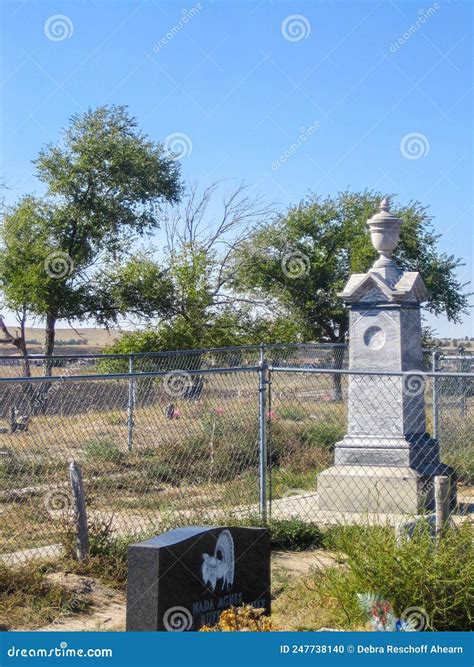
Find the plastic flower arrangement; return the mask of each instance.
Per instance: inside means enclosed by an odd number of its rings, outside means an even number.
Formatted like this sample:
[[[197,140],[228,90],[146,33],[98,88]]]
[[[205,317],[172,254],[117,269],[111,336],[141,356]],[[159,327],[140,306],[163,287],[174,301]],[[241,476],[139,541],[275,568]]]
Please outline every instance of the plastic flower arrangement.
[[[381,596],[369,593],[357,595],[360,608],[367,614],[374,631],[397,631],[408,632],[417,631],[414,623],[407,621],[403,621],[397,618],[389,601],[383,599]]]
[[[273,630],[272,622],[269,617],[264,615],[264,609],[259,609],[255,608],[250,605],[244,605],[240,607],[230,607],[222,612],[216,625],[212,626],[203,626],[199,632],[268,632]]]

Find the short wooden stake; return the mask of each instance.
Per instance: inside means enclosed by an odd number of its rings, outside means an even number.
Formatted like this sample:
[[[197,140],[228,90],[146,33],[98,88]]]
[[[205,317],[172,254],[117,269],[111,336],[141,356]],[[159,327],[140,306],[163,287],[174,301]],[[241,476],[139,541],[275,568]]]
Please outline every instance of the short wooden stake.
[[[435,509],[435,528],[436,538],[439,539],[443,529],[446,525],[449,519],[450,511],[450,489],[449,478],[446,476],[434,476],[434,483]]]
[[[69,468],[69,473],[74,505],[74,509],[76,524],[76,537],[77,535],[76,547],[77,559],[80,561],[87,561],[89,554],[89,546],[88,525],[86,507],[81,468],[75,460],[71,460]]]

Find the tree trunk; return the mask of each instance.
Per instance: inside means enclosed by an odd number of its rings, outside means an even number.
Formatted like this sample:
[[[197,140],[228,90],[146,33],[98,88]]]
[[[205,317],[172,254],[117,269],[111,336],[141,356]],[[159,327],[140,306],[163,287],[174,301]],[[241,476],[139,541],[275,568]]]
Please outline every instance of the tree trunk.
[[[25,323],[26,318],[27,317],[23,316],[20,323],[21,333],[21,337],[18,343],[18,348],[23,359],[23,377],[31,377],[31,366],[29,358],[26,344],[26,340]]]
[[[44,355],[48,357],[44,360],[44,375],[48,376],[52,375],[53,363],[53,355],[55,343],[55,334],[56,318],[54,314],[48,312],[46,319],[45,333],[44,350]]]
[[[22,312],[21,318],[19,318],[20,326],[20,336],[16,337],[9,331],[1,315],[0,316],[0,329],[6,338],[0,342],[10,343],[18,349],[22,359],[23,373],[23,377],[31,377],[31,366],[28,354],[26,339],[26,309],[24,308]],[[19,399],[15,405],[11,406],[12,420],[14,423],[18,416],[27,420],[34,411],[35,399],[34,395],[35,391],[34,385],[27,383],[22,384]]]
[[[54,314],[48,313],[46,317],[44,348],[43,352],[46,357],[43,366],[43,376],[51,376],[54,364],[53,356],[55,341],[55,328],[57,319]],[[51,382],[43,382],[38,389],[38,393],[36,403],[38,412],[43,413],[46,411],[48,396],[51,386]]]
[[[23,359],[24,377],[31,377],[31,369],[29,360],[27,356],[26,338],[25,331],[26,314],[23,313],[20,323],[21,334],[20,337],[15,337],[8,329],[1,315],[0,316],[0,330],[4,333],[5,339],[0,341],[3,343],[9,343],[16,347]]]
[[[331,343],[336,346],[332,349],[333,362],[333,370],[342,370],[344,366],[345,348],[338,344],[344,343],[347,330],[347,327],[342,322],[339,326],[339,331],[337,334],[335,329],[331,326],[327,325],[323,328]],[[343,401],[342,386],[342,381],[343,375],[339,373],[334,373],[333,377],[334,399],[337,403]]]
[[[21,320],[20,324],[21,336],[18,342],[18,348],[22,357],[23,371],[23,377],[31,377],[31,366],[26,343],[26,333],[25,329],[26,315],[24,315]],[[35,393],[36,389],[34,384],[28,383],[23,385],[23,396],[27,406],[20,406],[20,414],[27,413],[25,414],[32,415],[35,411]]]
[[[342,370],[344,363],[344,348],[339,346],[333,348],[334,370]],[[342,374],[334,373],[334,399],[336,402],[340,402],[343,400],[342,387]]]

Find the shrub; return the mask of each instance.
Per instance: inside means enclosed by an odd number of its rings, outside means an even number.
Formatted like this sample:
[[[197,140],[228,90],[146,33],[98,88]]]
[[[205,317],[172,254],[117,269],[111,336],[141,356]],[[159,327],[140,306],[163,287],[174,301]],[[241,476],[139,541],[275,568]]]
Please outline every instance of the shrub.
[[[301,408],[289,405],[280,407],[278,410],[278,415],[280,418],[298,422],[302,421],[306,418],[306,414]]]
[[[197,433],[190,432],[180,433],[181,437],[177,439],[162,441],[154,452],[146,451],[146,465],[152,478],[176,484],[187,483],[224,482],[235,478],[251,469],[256,471],[258,463],[258,426],[256,422],[243,421],[236,417],[223,416],[208,417],[203,420],[203,429]]]
[[[442,631],[460,631],[472,629],[474,621],[474,577],[473,528],[467,522],[458,527],[448,527],[436,545],[432,538],[428,524],[420,525],[411,539],[404,539],[398,545],[393,529],[389,527],[370,527],[344,528],[334,531],[326,538],[329,545],[339,550],[344,560],[344,566],[330,568],[322,573],[315,573],[318,594],[336,601],[336,608],[340,610],[339,622],[351,626],[363,622],[364,618],[357,600],[357,594],[370,593],[379,595],[392,603],[396,615],[400,617],[406,609],[417,607],[426,613],[426,629]]]
[[[88,459],[92,461],[99,461],[111,463],[119,463],[124,457],[124,455],[114,441],[108,439],[90,440],[85,446],[85,454]]]
[[[332,462],[335,443],[343,437],[345,429],[341,419],[341,424],[328,422],[312,422],[308,423],[275,421],[271,426],[269,448],[272,466],[279,466],[286,471],[300,473],[312,471],[316,473],[330,466]]]
[[[344,428],[342,425],[325,422],[316,422],[306,427],[302,433],[302,443],[314,448],[318,447],[333,452],[334,450],[335,443],[342,439],[344,435]]]
[[[127,562],[126,558],[128,545],[135,540],[131,537],[117,538],[113,536],[112,519],[104,519],[96,518],[88,520],[89,548],[89,559],[85,562],[77,562],[75,549],[76,545],[76,526],[73,516],[63,518],[61,541],[68,567],[77,573],[83,575],[96,576],[112,587],[123,588],[126,582],[127,568]]]
[[[267,526],[270,532],[272,548],[296,551],[301,551],[322,546],[323,539],[321,530],[314,524],[305,522],[297,517],[292,517],[288,519],[274,519],[270,520]]]
[[[444,415],[441,421],[441,454],[442,460],[455,469],[457,476],[459,482],[468,485],[474,484],[474,439],[472,433],[472,426],[469,419],[465,419],[453,409],[453,411]]]
[[[148,531],[120,536],[116,536],[112,527],[112,519],[89,519],[89,533],[90,555],[86,562],[77,562],[74,555],[71,551],[71,545],[75,544],[75,528],[73,523],[65,524],[62,539],[63,546],[67,549],[65,555],[67,568],[80,575],[90,576],[98,578],[108,586],[122,590],[126,589],[127,577],[127,553],[130,545],[148,539],[178,526],[176,519],[165,517]]]
[[[266,523],[263,522],[259,515],[250,515],[244,519],[230,519],[227,525],[252,526],[259,526],[266,527],[270,533],[271,545],[273,549],[282,549],[294,551],[303,551],[312,548],[317,548],[323,546],[323,534],[319,528],[314,524],[306,522],[297,517],[291,517],[287,519],[271,519]]]
[[[167,465],[163,463],[159,462],[152,461],[148,461],[145,469],[146,475],[150,482],[155,483],[169,483],[174,484],[179,482],[175,474],[171,468]]]

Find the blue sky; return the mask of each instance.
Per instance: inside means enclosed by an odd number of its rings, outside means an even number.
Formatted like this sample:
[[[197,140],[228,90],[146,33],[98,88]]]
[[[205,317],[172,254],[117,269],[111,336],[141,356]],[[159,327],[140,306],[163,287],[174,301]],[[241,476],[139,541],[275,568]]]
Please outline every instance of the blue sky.
[[[473,82],[472,34],[473,2],[439,1],[287,2],[248,0],[215,1],[101,0],[52,1],[4,0],[1,4],[2,52],[2,174],[9,187],[8,202],[29,191],[41,192],[31,161],[44,143],[55,140],[71,114],[102,104],[126,104],[152,139],[162,140],[176,133],[184,152],[181,163],[184,178],[206,185],[215,179],[232,178],[250,183],[270,202],[278,202],[283,208],[313,191],[323,195],[343,189],[374,189],[397,194],[400,202],[417,199],[430,207],[443,251],[463,257],[467,265],[458,272],[463,281],[472,280],[473,228],[472,224]],[[472,316],[457,327],[441,319],[428,318],[441,335],[474,335]]]

